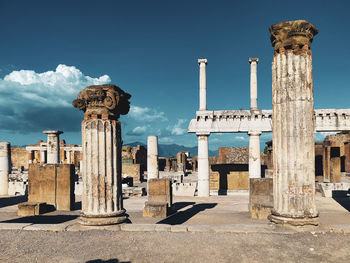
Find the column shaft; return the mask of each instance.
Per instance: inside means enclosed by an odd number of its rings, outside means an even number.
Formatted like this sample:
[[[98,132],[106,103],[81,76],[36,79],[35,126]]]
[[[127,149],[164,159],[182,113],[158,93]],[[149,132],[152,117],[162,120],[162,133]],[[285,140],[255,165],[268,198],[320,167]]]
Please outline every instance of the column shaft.
[[[251,66],[250,79],[250,109],[252,110],[256,110],[258,109],[257,98],[257,64],[259,59],[257,58],[250,58],[249,61]]]
[[[9,142],[0,142],[0,195],[8,195],[8,183],[9,175],[11,168],[11,147]]]
[[[82,211],[82,217],[89,217],[106,218],[115,216],[120,214],[124,214],[121,183],[121,137],[120,122],[113,120],[90,119],[82,121],[83,168],[83,188]],[[116,223],[120,220],[124,221],[126,218],[111,218],[109,223]]]
[[[261,163],[260,144],[260,136],[261,132],[250,132],[249,135],[249,178],[261,178]]]
[[[206,68],[207,60],[205,59],[199,59],[198,61],[200,68],[200,74],[199,78],[200,86],[200,101],[199,110],[207,110],[206,95]]]
[[[209,182],[209,166],[208,145],[208,137],[210,136],[205,135],[202,135],[198,136],[198,196],[203,197],[207,197],[210,195]]]
[[[148,136],[147,141],[147,179],[159,179],[159,175],[158,156],[158,137],[156,136]]]

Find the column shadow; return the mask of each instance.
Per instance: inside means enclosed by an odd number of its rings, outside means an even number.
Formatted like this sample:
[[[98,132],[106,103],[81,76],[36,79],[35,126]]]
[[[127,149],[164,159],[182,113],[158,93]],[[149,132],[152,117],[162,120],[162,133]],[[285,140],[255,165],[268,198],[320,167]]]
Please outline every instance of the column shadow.
[[[347,196],[347,193],[350,193],[349,191],[343,190],[333,190],[332,193],[332,198],[348,211],[350,212],[350,196]]]
[[[200,204],[195,204],[190,208],[184,211],[180,211],[176,212],[168,217],[156,223],[156,224],[160,224],[177,225],[182,224],[197,214],[207,209],[215,208],[214,207],[218,204],[216,203],[204,203]]]
[[[120,261],[116,258],[112,259],[104,260],[100,259],[96,259],[87,261],[84,263],[131,263],[131,261]]]
[[[20,195],[22,196],[5,197],[0,198],[0,208],[1,208],[18,204],[24,202],[26,202],[28,199],[29,198],[25,195]]]
[[[37,216],[30,216],[13,219],[9,220],[1,221],[1,223],[23,223],[42,224],[58,224],[62,223],[76,219],[79,215],[41,215]]]

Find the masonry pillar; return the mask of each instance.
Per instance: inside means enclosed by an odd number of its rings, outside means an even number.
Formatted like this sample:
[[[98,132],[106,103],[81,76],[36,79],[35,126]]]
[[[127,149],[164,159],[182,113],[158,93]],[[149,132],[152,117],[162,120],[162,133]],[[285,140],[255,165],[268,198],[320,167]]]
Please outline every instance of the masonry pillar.
[[[154,179],[159,179],[159,175],[158,156],[158,137],[156,136],[148,136],[147,141],[147,180]]]
[[[123,206],[121,176],[121,151],[122,147],[121,126],[118,120],[121,114],[127,114],[129,110],[129,101],[130,95],[116,86],[107,84],[109,85],[101,85],[89,86],[80,92],[77,99],[73,101],[73,106],[84,112],[84,119],[82,122],[82,141],[83,167],[82,171],[83,175],[82,211],[78,222],[84,225],[105,225],[121,223],[125,221],[127,217]]]
[[[46,154],[47,156],[46,152],[47,152],[44,148],[43,150],[43,146],[41,144],[40,146],[40,163],[42,164],[46,163]]]
[[[66,153],[67,159],[67,163],[70,164],[71,162],[71,151],[67,150]]]
[[[46,134],[47,134],[47,163],[50,164],[59,164],[60,162],[60,154],[59,135],[64,133],[62,131],[54,130],[46,130],[42,132]]]
[[[275,52],[272,64],[272,92],[273,98],[272,102],[273,142],[273,166],[274,170],[273,181],[274,204],[270,219],[274,223],[295,225],[299,226],[306,225],[318,225],[318,213],[316,209],[314,196],[315,190],[315,167],[314,128],[313,113],[314,115],[312,65],[312,54],[310,48],[313,38],[318,32],[315,26],[304,20],[299,20],[280,23],[270,26],[271,40]]]
[[[29,150],[28,153],[28,163],[31,164],[33,163],[34,157],[34,151],[33,150]]]
[[[257,98],[257,64],[259,60],[259,58],[249,58],[249,62],[251,66],[250,79],[250,110],[256,110],[258,109]]]
[[[260,138],[261,132],[252,131],[248,133],[249,135],[249,178],[261,178],[261,164],[260,143]]]
[[[11,168],[11,147],[9,142],[0,142],[0,196],[3,195],[8,195],[8,183],[9,175]]]

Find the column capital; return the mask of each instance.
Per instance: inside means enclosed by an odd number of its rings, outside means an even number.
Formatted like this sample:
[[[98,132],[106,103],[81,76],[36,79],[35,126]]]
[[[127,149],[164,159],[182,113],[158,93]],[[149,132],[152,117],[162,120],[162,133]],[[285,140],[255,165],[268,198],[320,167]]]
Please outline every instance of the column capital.
[[[63,131],[55,130],[46,130],[42,131],[42,132],[49,135],[51,134],[56,135],[56,136],[64,133]]]
[[[316,27],[305,20],[298,20],[294,21],[287,21],[275,24],[269,27],[270,35],[271,33],[270,39],[272,45],[277,52],[280,48],[291,49],[295,46],[306,46],[309,48],[312,42],[313,38],[318,32]]]
[[[207,62],[207,59],[198,59],[198,64],[201,65],[203,63],[205,63],[206,66]]]
[[[249,63],[252,64],[252,62],[258,63],[259,59],[260,58],[249,58]]]
[[[255,136],[259,136],[263,133],[260,131],[249,131],[248,133],[249,137],[251,135]]]
[[[110,119],[115,120],[119,119],[120,114],[125,115],[129,112],[130,106],[129,100],[131,97],[131,95],[125,92],[116,85],[108,84],[102,85],[96,85],[88,86],[78,94],[78,98],[73,101],[72,105],[78,109],[84,111],[84,119]]]

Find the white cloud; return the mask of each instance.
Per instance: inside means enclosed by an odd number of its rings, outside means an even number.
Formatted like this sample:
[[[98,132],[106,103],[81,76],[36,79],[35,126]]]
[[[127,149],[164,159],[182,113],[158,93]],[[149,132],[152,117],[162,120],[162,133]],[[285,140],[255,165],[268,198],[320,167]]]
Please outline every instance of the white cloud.
[[[13,71],[0,80],[0,120],[0,130],[11,130],[27,132],[30,131],[40,131],[47,128],[62,129],[66,131],[79,129],[82,113],[72,107],[71,103],[86,86],[109,83],[111,80],[107,74],[96,78],[84,75],[80,70],[73,66],[69,66],[61,64],[53,71],[49,71],[38,73],[32,70],[23,70]]]
[[[184,119],[178,119],[177,123],[173,126],[169,126],[168,125],[167,130],[171,132],[172,135],[184,135],[187,131],[187,127],[184,128],[182,127],[186,125],[186,120]]]
[[[175,140],[173,138],[169,137],[161,137],[158,139],[160,143],[173,143]]]
[[[130,135],[139,136],[137,135],[142,135],[146,132],[149,127],[147,126],[138,126],[134,128],[133,127],[132,131],[130,131],[126,134]]]
[[[141,107],[132,105],[130,108],[130,110],[128,116],[138,121],[146,121],[150,122],[157,121],[167,121],[168,119],[166,117],[164,112],[158,112],[157,110],[148,108],[149,107]]]
[[[235,136],[234,139],[238,141],[246,141],[249,139],[243,136]]]
[[[315,135],[315,140],[319,141],[323,141],[325,138],[327,136],[336,134],[338,132],[317,132]]]

